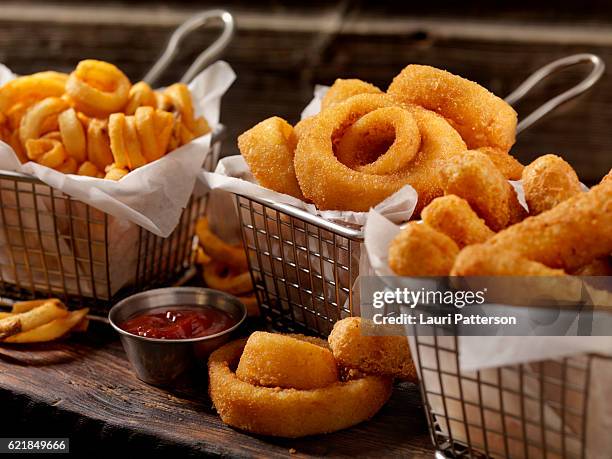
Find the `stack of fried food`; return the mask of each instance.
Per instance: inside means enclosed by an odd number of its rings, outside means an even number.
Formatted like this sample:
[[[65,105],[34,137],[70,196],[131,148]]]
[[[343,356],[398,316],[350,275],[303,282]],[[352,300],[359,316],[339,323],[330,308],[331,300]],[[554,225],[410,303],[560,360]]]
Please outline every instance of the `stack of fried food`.
[[[242,244],[230,245],[220,238],[210,229],[209,220],[205,217],[201,217],[196,224],[196,233],[199,245],[197,250],[196,263],[200,265],[203,271],[203,279],[208,287],[234,295],[245,305],[249,316],[259,316],[259,308],[248,266],[247,255]]]
[[[396,336],[362,336],[360,318],[349,318],[336,323],[328,342],[321,339],[293,334],[285,335],[255,331],[247,340],[242,339],[229,343],[211,354],[208,364],[209,374],[209,392],[214,405],[223,422],[237,428],[257,434],[292,438],[337,431],[358,424],[374,416],[391,396],[394,377],[416,381],[416,372],[411,360],[406,337]]]
[[[19,77],[0,87],[0,139],[11,146],[22,162],[33,161],[64,173],[118,180],[132,170],[158,159],[173,150],[210,131],[209,125],[203,117],[195,118],[190,91],[185,84],[178,83],[156,92],[145,81],[132,85],[126,75],[110,63],[94,60],[84,60],[69,74],[47,71]]]
[[[0,312],[0,343],[31,343],[51,341],[62,337],[71,332],[85,332],[89,326],[87,316],[89,309],[85,308],[70,312],[60,300],[54,298],[47,299],[27,301],[14,303],[10,312]]]
[[[313,203],[321,210],[341,210],[366,211],[406,185],[411,185],[418,193],[419,198],[415,215],[435,198],[445,194],[439,170],[444,162],[464,155],[469,149],[478,151],[491,162],[496,172],[508,179],[519,179],[523,166],[508,153],[515,141],[517,113],[504,101],[477,84],[439,69],[420,65],[409,65],[393,80],[386,93],[371,84],[356,79],[336,80],[322,100],[320,113],[305,119],[293,127],[281,118],[273,117],[263,121],[241,135],[238,140],[239,149],[254,176],[262,186]]]
[[[522,182],[529,213],[519,203],[514,189],[486,156],[479,152],[471,151],[446,161],[440,173],[445,196],[433,200],[422,212],[422,222],[410,222],[395,238],[389,246],[389,265],[396,274],[403,276],[559,276],[567,274],[589,276],[612,276],[612,171],[597,185],[587,191],[583,190],[576,173],[568,163],[558,156],[549,154],[540,157],[523,169]]]

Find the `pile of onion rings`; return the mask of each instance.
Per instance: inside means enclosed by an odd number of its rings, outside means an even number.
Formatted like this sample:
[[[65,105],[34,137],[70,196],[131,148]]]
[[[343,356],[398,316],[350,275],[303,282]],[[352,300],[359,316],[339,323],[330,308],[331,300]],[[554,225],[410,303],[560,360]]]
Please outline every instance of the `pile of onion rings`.
[[[339,210],[366,211],[406,185],[411,185],[419,195],[415,216],[431,201],[445,193],[439,170],[447,160],[461,156],[469,149],[476,150],[489,159],[496,172],[507,179],[518,179],[524,167],[508,154],[515,140],[517,114],[506,102],[475,83],[432,67],[409,65],[393,80],[386,93],[365,81],[337,79],[321,101],[321,111],[291,127],[285,120],[275,117],[263,121],[239,137],[238,146],[253,175],[262,186],[314,203],[321,210]]]
[[[72,73],[44,72],[15,78],[0,88],[0,140],[10,145],[22,162],[33,161],[64,173],[75,174],[118,180],[136,168],[160,158],[169,152],[211,131],[207,121],[202,117],[196,118],[189,89],[182,83],[174,84],[163,90],[155,91],[145,81],[132,85],[126,75],[110,63],[91,59],[81,61]]]
[[[360,375],[344,380],[337,379],[322,386],[308,389],[289,387],[308,371],[319,373],[325,371],[324,367],[301,368],[290,362],[292,357],[302,362],[316,362],[316,356],[311,355],[312,346],[321,346],[322,354],[330,351],[324,347],[325,343],[299,336],[285,335],[283,339],[272,342],[260,342],[255,349],[265,347],[265,356],[248,351],[249,341],[239,340],[229,343],[212,353],[208,361],[209,383],[209,393],[215,407],[223,422],[236,428],[257,434],[292,438],[332,432],[353,426],[374,416],[390,397],[392,389],[392,379],[384,376]],[[257,384],[258,378],[275,373],[275,369],[280,371],[277,377],[278,387]],[[248,359],[251,372],[249,378],[241,377],[243,358]],[[272,368],[266,372],[265,358],[271,358]]]
[[[196,233],[199,243],[196,255],[196,263],[201,266],[203,279],[208,287],[235,295],[247,308],[248,316],[259,316],[259,311],[258,301],[254,292],[251,275],[248,269],[247,255],[242,244],[229,244],[217,236],[211,229],[207,217],[201,217],[196,224]]]

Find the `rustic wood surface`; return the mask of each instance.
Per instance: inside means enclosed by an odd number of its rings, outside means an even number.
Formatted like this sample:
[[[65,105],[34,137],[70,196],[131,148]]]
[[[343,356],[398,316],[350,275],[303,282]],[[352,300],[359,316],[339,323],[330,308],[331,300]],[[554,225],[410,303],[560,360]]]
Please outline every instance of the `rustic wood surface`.
[[[359,77],[385,88],[393,77],[408,63],[421,63],[441,67],[479,82],[501,96],[506,95],[534,70],[557,58],[580,52],[595,52],[612,66],[612,39],[609,7],[603,2],[590,2],[586,5],[569,4],[562,8],[547,0],[540,9],[530,9],[523,4],[498,6],[479,1],[468,5],[445,2],[446,8],[435,9],[427,5],[372,4],[358,1],[301,3],[269,1],[254,5],[234,0],[225,3],[237,16],[238,33],[224,56],[237,72],[238,78],[223,102],[222,120],[230,127],[224,153],[236,154],[235,137],[267,116],[278,115],[294,122],[311,97],[314,83],[331,84],[336,77]],[[205,3],[190,1],[170,4],[159,2],[103,3],[73,1],[62,6],[5,1],[0,11],[0,60],[16,72],[25,73],[50,68],[68,71],[82,58],[94,57],[115,62],[133,79],[138,79],[158,56],[171,30],[191,13],[207,7]],[[539,155],[552,152],[563,155],[576,169],[586,183],[596,183],[612,166],[612,137],[608,134],[612,119],[612,80],[609,71],[592,91],[562,108],[520,136],[512,152],[525,163]],[[540,87],[517,109],[522,117],[548,98],[578,81],[587,69],[577,69],[562,74]],[[195,33],[182,49],[176,62],[164,77],[164,83],[177,79],[197,54],[216,34],[210,30]]]
[[[3,437],[14,435],[21,436],[70,437],[72,451],[80,454],[114,452],[119,444],[123,453],[192,455],[203,454],[229,457],[303,457],[318,456],[341,457],[377,457],[384,451],[385,457],[432,458],[432,448],[417,387],[411,384],[397,387],[390,401],[372,420],[347,430],[332,434],[293,440],[277,439],[247,435],[224,425],[216,414],[208,397],[205,370],[195,371],[174,389],[166,390],[147,385],[134,376],[116,335],[107,325],[95,324],[86,336],[73,336],[69,341],[52,344],[0,347],[0,421]]]

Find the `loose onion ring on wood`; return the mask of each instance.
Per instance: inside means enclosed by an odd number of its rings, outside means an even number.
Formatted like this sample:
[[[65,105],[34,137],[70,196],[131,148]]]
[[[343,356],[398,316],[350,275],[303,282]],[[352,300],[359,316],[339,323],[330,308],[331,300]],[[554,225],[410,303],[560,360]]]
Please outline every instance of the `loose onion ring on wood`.
[[[314,389],[324,387],[339,381],[337,364],[325,340],[299,335],[285,335],[276,333],[260,332],[253,332],[248,339],[235,373],[241,380],[258,386],[303,389]]]
[[[104,118],[113,113],[122,111],[128,100],[131,83],[125,74],[115,66],[106,62],[90,59],[81,61],[70,75],[66,83],[66,92],[74,103],[77,110],[93,117]]]
[[[320,113],[309,129],[308,134],[299,139],[294,160],[296,175],[301,189],[305,197],[311,200],[322,210],[340,210],[367,211],[407,184],[412,185],[419,195],[419,202],[416,209],[417,213],[434,198],[442,194],[438,170],[442,162],[448,158],[461,153],[466,149],[465,144],[459,135],[443,118],[432,112],[416,106],[406,107],[416,121],[421,137],[421,144],[418,152],[408,166],[393,174],[377,175],[356,171],[341,163],[335,156],[333,145],[335,139],[340,138],[345,130],[363,116],[375,110],[395,106],[395,102],[383,95],[363,94],[355,96]],[[396,132],[397,137],[404,134]]]
[[[406,104],[415,104],[436,112],[445,117],[460,134],[470,149],[476,149],[489,146],[506,154],[515,142],[517,115],[509,104],[478,84],[440,69],[422,65],[408,65],[394,79],[388,89],[387,94],[397,101]]]
[[[211,354],[208,362],[209,384],[209,393],[215,407],[223,422],[231,426],[257,434],[291,438],[332,432],[353,426],[374,416],[391,395],[392,379],[383,377],[369,376],[344,382],[337,382],[323,388],[309,390],[287,389],[260,387],[240,380],[233,370],[238,363],[246,342],[242,339],[228,343]]]

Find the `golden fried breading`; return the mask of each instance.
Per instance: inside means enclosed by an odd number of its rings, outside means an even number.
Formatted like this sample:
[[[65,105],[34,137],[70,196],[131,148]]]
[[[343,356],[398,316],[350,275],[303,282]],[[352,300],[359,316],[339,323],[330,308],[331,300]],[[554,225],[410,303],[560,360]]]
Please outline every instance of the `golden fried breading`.
[[[560,157],[552,154],[547,154],[536,159],[523,170],[522,179],[526,199],[529,209],[530,215],[536,215],[552,208],[567,199],[582,192],[580,182],[576,173],[570,165]]]
[[[324,387],[339,380],[338,371],[335,359],[324,340],[306,337],[302,335],[286,335],[263,332],[254,332],[248,339],[236,371],[237,378],[258,386],[302,389],[306,390]]]
[[[412,360],[407,338],[403,336],[363,336],[361,323],[365,321],[359,317],[350,317],[337,322],[334,326],[328,340],[334,356],[339,363],[347,368],[354,369],[366,374],[390,376],[418,383],[417,371]]]
[[[447,160],[441,171],[442,179],[442,184],[445,194],[454,194],[466,200],[477,214],[484,219],[488,227],[494,231],[498,231],[521,219],[524,212],[519,202],[515,191],[502,174],[485,154],[479,151],[471,150]]]
[[[459,250],[457,244],[448,236],[426,225],[411,221],[392,241],[388,249],[389,265],[396,274],[402,276],[445,276],[449,274]]]
[[[487,155],[495,165],[500,172],[509,180],[520,180],[524,167],[518,160],[509,154],[493,148],[487,147],[482,147],[477,150]]]
[[[254,176],[260,185],[275,191],[293,196],[300,199],[304,199],[296,178],[293,161],[297,140],[293,127],[284,120],[278,117],[271,117],[261,122],[238,137],[238,147]]]
[[[510,250],[498,250],[496,247],[485,244],[477,244],[465,248],[460,252],[456,259],[451,272],[451,276],[560,276],[565,274],[563,270],[550,268],[540,263],[529,260],[521,256]]]
[[[455,241],[460,248],[470,245],[483,242],[495,234],[475,212],[471,208],[467,201],[455,195],[447,195],[434,199],[421,213],[421,217],[425,224],[438,231],[445,234]]]
[[[374,85],[358,79],[337,79],[329,89],[322,99],[321,104],[321,111],[333,105],[344,101],[353,96],[361,94],[380,94],[383,92]]]
[[[509,151],[515,140],[517,115],[510,105],[478,84],[440,69],[422,65],[408,65],[394,79],[386,92],[394,99],[404,104],[414,104],[436,112],[445,117],[459,133],[470,149],[489,147],[499,150],[504,154]]]
[[[583,266],[595,259],[607,256],[612,252],[612,181],[608,180],[591,188],[588,192],[579,194],[562,202],[550,210],[529,218],[500,232],[486,242],[500,250],[510,250],[525,258],[541,263],[552,268],[560,268],[570,272]]]

